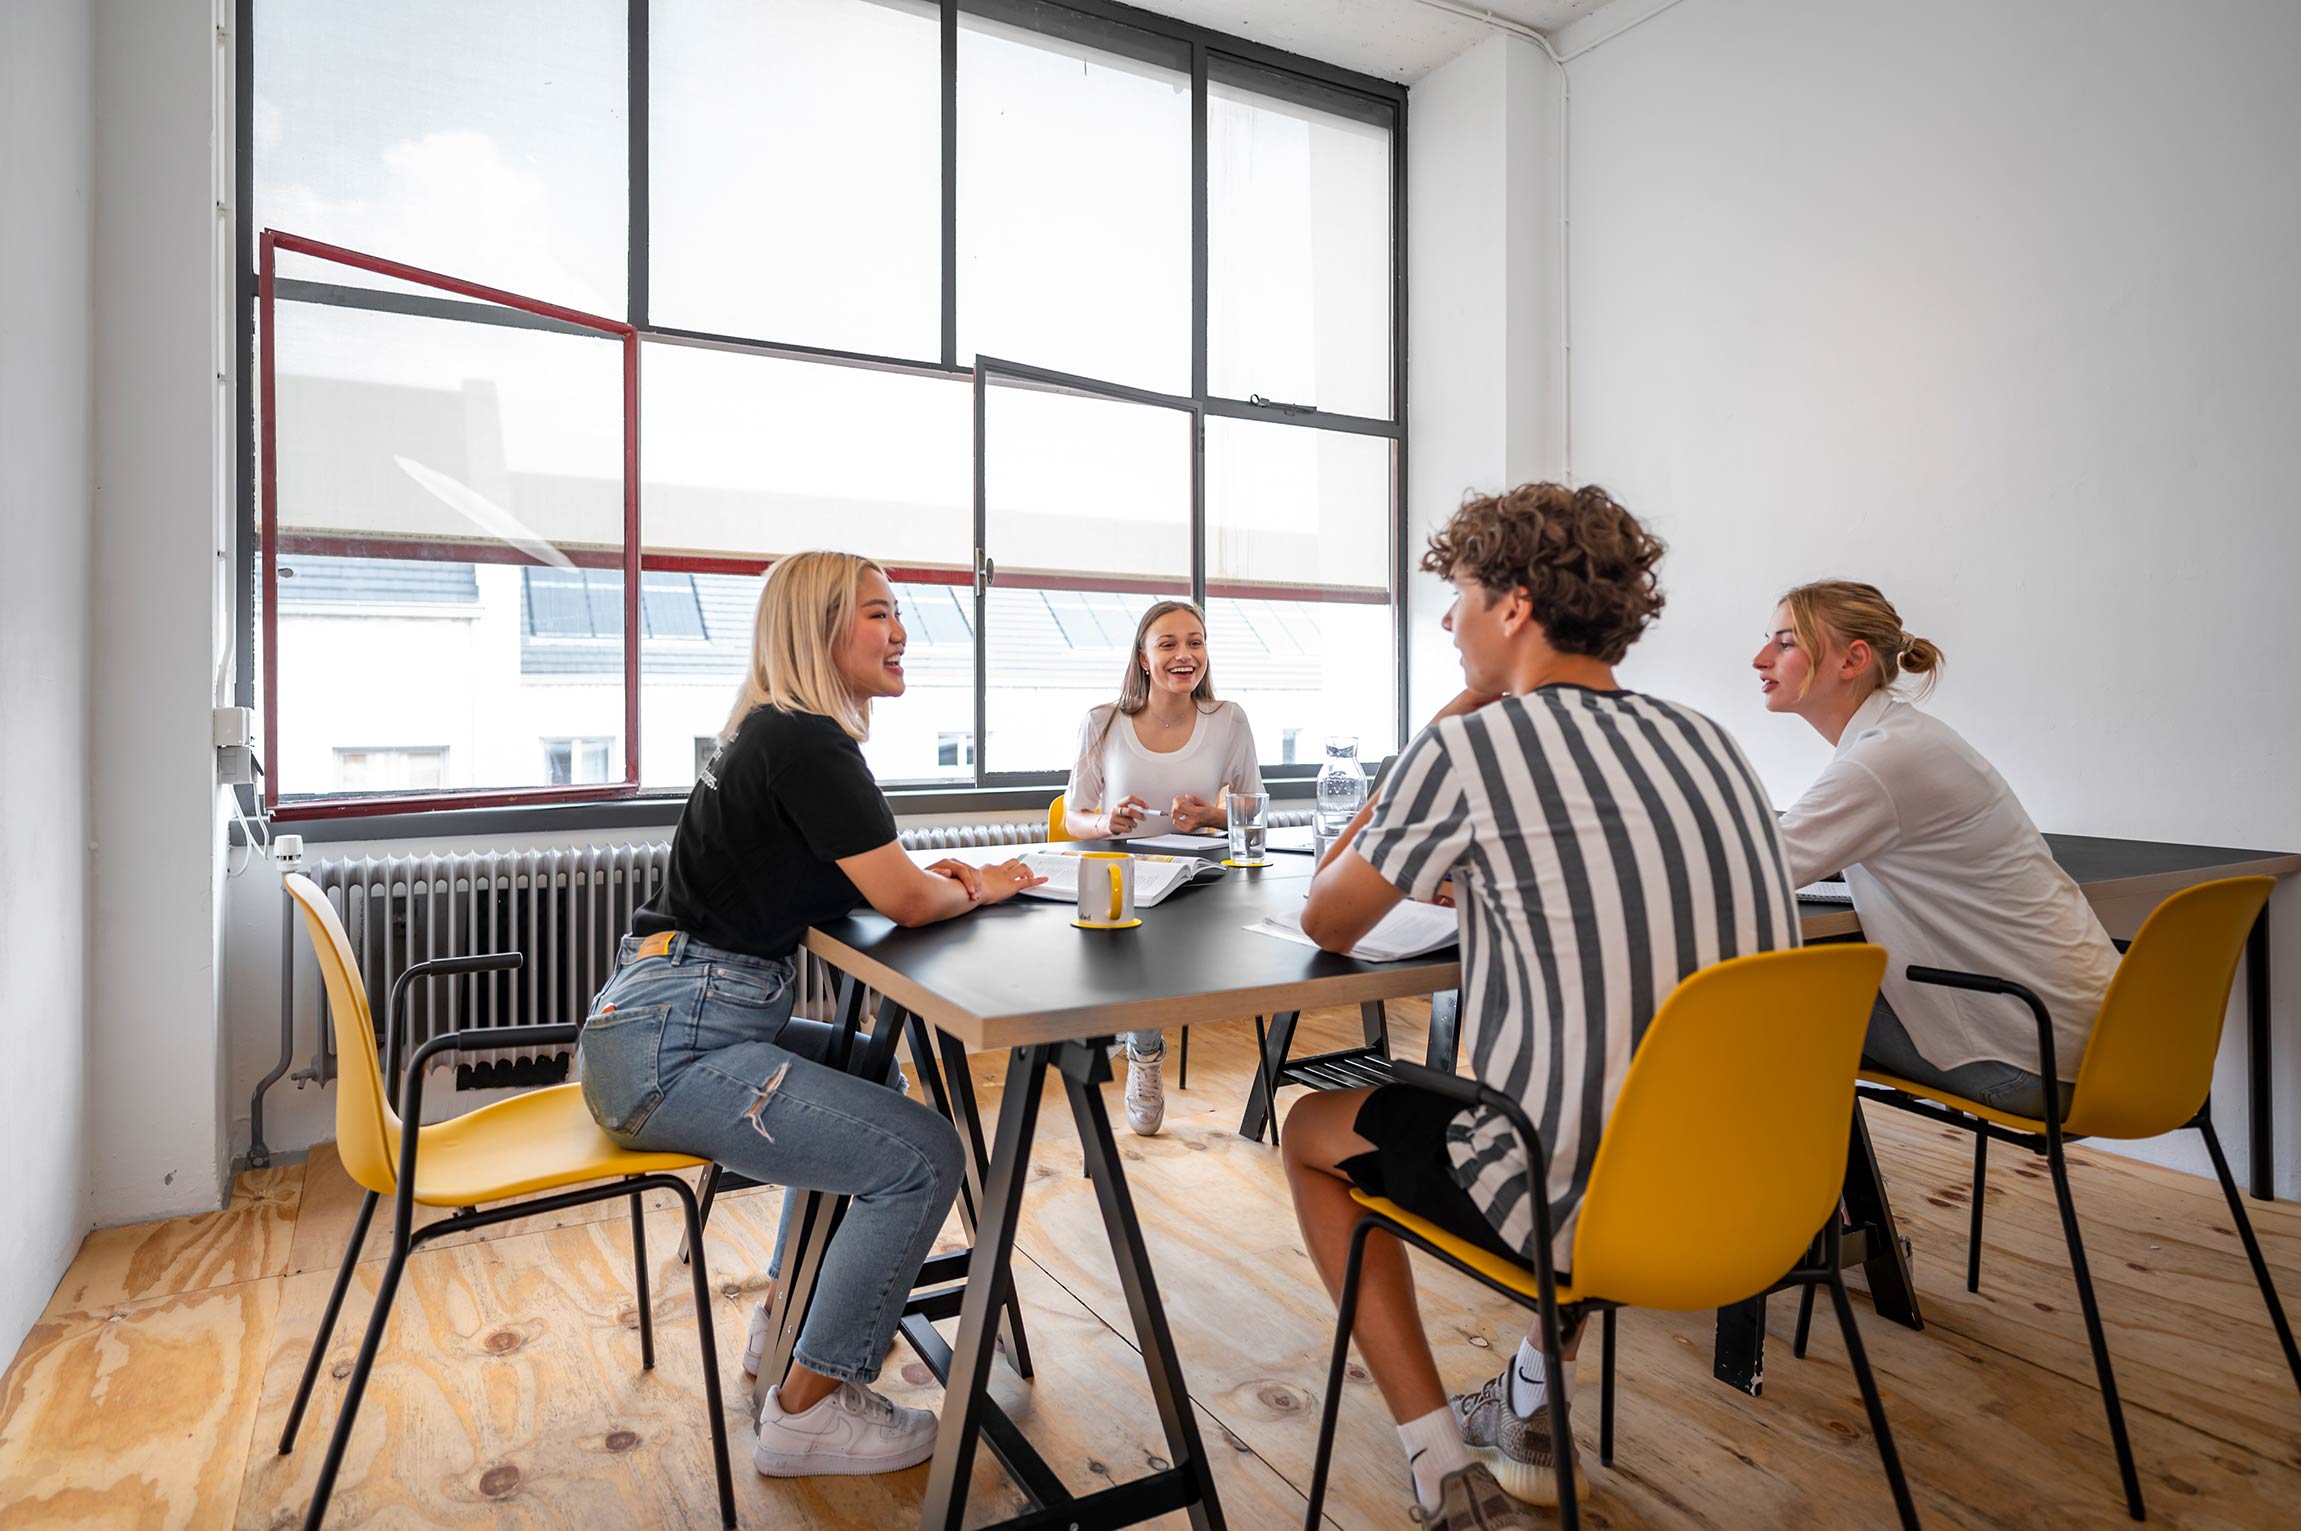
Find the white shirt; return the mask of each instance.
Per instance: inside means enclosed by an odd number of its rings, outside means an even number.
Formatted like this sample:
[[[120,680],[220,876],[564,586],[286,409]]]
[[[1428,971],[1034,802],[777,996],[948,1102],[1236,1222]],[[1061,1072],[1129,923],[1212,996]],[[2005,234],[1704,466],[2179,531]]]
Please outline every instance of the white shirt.
[[[2034,1019],[2020,1000],[1909,983],[1903,972],[1911,963],[1988,974],[2020,982],[2038,995],[2053,1020],[2057,1078],[2073,1083],[2087,1039],[2119,957],[2082,891],[2061,867],[2002,777],[1953,730],[1886,691],[1867,699],[1849,721],[1830,764],[1781,820],[1781,831],[1798,884],[1843,870],[1866,939],[1886,948],[1891,956],[1881,991],[1923,1058],[1944,1070],[1983,1060],[2005,1061],[2035,1073],[2041,1069]]]
[[[1227,700],[1196,714],[1188,740],[1178,750],[1162,753],[1146,749],[1137,738],[1132,719],[1116,713],[1115,703],[1091,708],[1082,726],[1077,757],[1065,796],[1066,808],[1083,813],[1106,811],[1130,794],[1145,800],[1152,812],[1134,833],[1149,836],[1174,830],[1168,811],[1175,797],[1187,792],[1212,805],[1223,790],[1263,792],[1251,728],[1241,706]]]

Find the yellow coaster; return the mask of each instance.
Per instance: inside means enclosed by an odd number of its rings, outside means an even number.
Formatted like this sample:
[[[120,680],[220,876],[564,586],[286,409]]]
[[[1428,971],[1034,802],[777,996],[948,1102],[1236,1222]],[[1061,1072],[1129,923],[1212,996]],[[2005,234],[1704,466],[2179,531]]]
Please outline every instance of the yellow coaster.
[[[1073,919],[1071,923],[1077,928],[1091,930],[1120,930],[1138,927],[1143,921],[1138,917],[1120,923],[1090,922]]]
[[[1274,864],[1273,860],[1267,857],[1259,860],[1236,860],[1225,857],[1221,863],[1224,866],[1240,868],[1255,868],[1264,867]]]

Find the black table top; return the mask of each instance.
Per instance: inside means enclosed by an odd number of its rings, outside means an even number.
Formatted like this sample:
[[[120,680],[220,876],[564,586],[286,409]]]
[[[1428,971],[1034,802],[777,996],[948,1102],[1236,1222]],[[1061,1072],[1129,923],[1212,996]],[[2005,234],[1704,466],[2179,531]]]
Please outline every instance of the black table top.
[[[1185,886],[1141,913],[1142,926],[1120,931],[1078,929],[1068,903],[1019,897],[936,925],[905,929],[868,910],[816,927],[807,948],[980,1050],[1103,1034],[1135,1028],[1228,1019],[1322,1005],[1430,994],[1457,986],[1460,966],[1455,948],[1395,963],[1368,963],[1245,929],[1266,915],[1299,912],[1311,872],[1308,857],[1281,856],[1265,869],[1233,869],[1219,882]]]

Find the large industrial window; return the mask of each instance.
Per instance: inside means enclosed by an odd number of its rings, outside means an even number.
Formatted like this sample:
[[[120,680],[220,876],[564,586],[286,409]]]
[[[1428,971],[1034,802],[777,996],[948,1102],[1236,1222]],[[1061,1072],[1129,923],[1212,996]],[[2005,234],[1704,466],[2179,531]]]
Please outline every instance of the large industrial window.
[[[867,553],[891,570],[910,635],[909,693],[878,708],[867,754],[882,783],[966,787],[1059,781],[1087,707],[1116,694],[1137,617],[1161,595],[1193,597],[1206,609],[1216,690],[1246,706],[1272,775],[1307,774],[1321,734],[1353,733],[1371,757],[1400,741],[1404,89],[1100,0],[368,0],[356,7],[242,0],[245,328],[254,403],[241,608],[269,733],[267,802],[288,816],[685,792],[747,671],[761,575],[780,555],[821,545]]]

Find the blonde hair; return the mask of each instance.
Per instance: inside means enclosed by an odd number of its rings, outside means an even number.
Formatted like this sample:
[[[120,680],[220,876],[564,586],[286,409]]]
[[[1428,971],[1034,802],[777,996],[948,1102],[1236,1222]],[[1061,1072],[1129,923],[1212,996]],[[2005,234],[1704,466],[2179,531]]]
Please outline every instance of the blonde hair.
[[[1921,699],[1931,691],[1946,660],[1940,648],[1931,641],[1913,636],[1904,629],[1898,612],[1877,587],[1859,582],[1834,580],[1809,583],[1793,588],[1780,599],[1789,610],[1795,639],[1808,655],[1818,659],[1827,646],[1825,639],[1847,646],[1857,640],[1867,644],[1871,654],[1869,676],[1875,689],[1891,688],[1904,673],[1924,676],[1915,693]]]
[[[806,551],[776,561],[765,580],[756,611],[750,667],[720,738],[731,738],[751,712],[762,705],[827,716],[858,742],[869,738],[870,698],[857,696],[839,672],[835,659],[859,606],[860,585],[866,572],[885,572],[877,563],[858,555],[829,551]]]
[[[1141,657],[1150,628],[1160,619],[1177,612],[1186,612],[1198,620],[1203,637],[1206,625],[1204,615],[1194,603],[1180,599],[1167,599],[1151,604],[1138,622],[1117,702],[1105,716],[1094,747],[1098,753],[1119,716],[1137,716],[1148,704],[1150,685],[1148,673]],[[1212,711],[1218,703],[1211,683],[1211,656],[1207,659],[1189,699],[1203,712]]]

